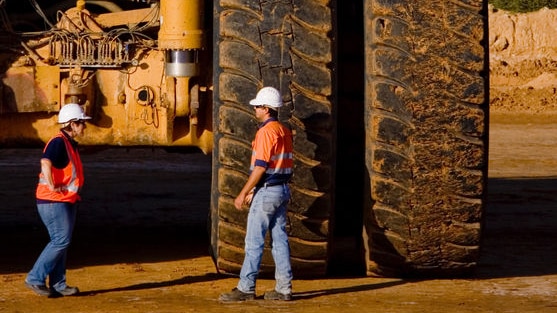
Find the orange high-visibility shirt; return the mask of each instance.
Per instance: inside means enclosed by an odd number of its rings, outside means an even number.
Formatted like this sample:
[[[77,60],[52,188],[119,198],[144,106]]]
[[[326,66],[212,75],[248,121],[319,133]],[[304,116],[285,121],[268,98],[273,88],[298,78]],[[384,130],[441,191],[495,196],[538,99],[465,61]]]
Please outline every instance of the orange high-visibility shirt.
[[[270,118],[262,124],[256,134],[255,139],[252,144],[251,171],[256,166],[264,167],[266,171],[262,179],[258,184],[260,186],[266,183],[272,185],[287,183],[291,177],[293,172],[293,143],[292,132],[286,127],[274,118]]]

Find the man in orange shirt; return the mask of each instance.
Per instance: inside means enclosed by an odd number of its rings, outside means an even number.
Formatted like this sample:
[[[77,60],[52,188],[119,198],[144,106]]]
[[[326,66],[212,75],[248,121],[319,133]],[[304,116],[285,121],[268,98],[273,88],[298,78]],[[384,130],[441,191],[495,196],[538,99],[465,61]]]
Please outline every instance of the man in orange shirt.
[[[238,284],[231,292],[220,294],[219,301],[238,301],[251,300],[255,298],[256,281],[262,257],[266,232],[270,230],[272,241],[272,253],[275,264],[275,289],[265,293],[264,298],[270,300],[291,300],[292,294],[292,276],[288,238],[286,231],[287,209],[287,204],[290,198],[290,191],[288,183],[292,175],[293,165],[293,149],[292,132],[278,121],[278,110],[283,104],[279,91],[272,87],[264,87],[257,94],[256,98],[250,101],[250,105],[254,106],[256,119],[261,123],[252,144],[251,171],[250,176],[234,202],[237,209],[241,210],[245,204],[250,204],[245,241],[245,256]]]

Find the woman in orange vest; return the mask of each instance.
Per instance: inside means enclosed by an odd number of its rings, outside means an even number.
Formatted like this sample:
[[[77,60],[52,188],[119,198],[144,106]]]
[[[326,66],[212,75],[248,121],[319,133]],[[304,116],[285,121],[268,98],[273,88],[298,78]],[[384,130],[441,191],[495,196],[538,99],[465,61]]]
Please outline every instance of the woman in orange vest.
[[[49,233],[50,241],[46,246],[25,279],[25,285],[36,293],[43,296],[68,296],[77,294],[79,291],[77,287],[71,287],[66,284],[66,260],[67,250],[70,244],[76,217],[77,203],[80,199],[79,193],[84,181],[82,164],[77,148],[77,143],[74,138],[82,135],[86,127],[85,121],[91,119],[78,104],[66,104],[61,109],[58,116],[58,123],[62,124],[61,131],[46,144],[40,161],[41,167],[36,193],[38,212]],[[48,287],[46,283],[47,276],[49,278]]]

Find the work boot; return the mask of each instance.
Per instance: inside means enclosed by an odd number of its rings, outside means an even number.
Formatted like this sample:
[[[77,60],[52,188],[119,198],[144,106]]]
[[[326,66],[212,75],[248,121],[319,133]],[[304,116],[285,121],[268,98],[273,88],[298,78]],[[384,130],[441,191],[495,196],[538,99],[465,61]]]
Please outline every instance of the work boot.
[[[26,287],[30,289],[36,293],[37,294],[42,296],[46,296],[48,297],[52,295],[52,293],[50,289],[44,285],[35,285],[31,284],[26,281],[25,282]]]
[[[275,290],[270,291],[266,292],[265,291],[264,298],[266,300],[272,300],[289,301],[292,299],[292,295],[291,293],[287,294],[280,293]]]
[[[79,289],[77,287],[73,287],[67,286],[65,288],[60,290],[56,290],[57,293],[63,296],[69,296],[76,295],[78,292],[79,294]]]
[[[219,296],[219,300],[225,302],[233,302],[250,300],[254,300],[255,298],[255,294],[253,293],[245,293],[236,288],[234,288],[231,292],[227,293],[224,293]]]

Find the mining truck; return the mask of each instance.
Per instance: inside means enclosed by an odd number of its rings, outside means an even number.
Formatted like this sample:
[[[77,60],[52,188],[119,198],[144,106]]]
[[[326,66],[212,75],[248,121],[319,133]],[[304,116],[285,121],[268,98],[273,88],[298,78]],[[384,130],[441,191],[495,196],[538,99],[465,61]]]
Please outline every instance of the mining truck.
[[[233,201],[249,175],[250,146],[258,126],[248,103],[263,85],[280,89],[284,102],[278,118],[293,130],[295,168],[290,184],[292,196],[287,217],[293,272],[297,277],[328,275],[338,267],[355,269],[363,275],[403,276],[422,275],[460,275],[472,272],[479,260],[487,179],[488,121],[487,0],[214,0],[125,0],[99,1],[1,0],[0,66],[0,147],[41,147],[58,129],[56,114],[66,103],[79,103],[93,119],[80,143],[85,146],[114,147],[196,147],[213,159],[209,215],[210,251],[219,273],[237,274],[241,268],[247,212],[234,209]],[[268,241],[261,268],[262,273],[272,272],[273,264]]]

